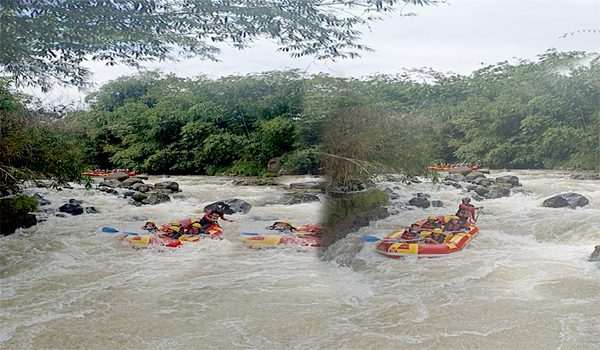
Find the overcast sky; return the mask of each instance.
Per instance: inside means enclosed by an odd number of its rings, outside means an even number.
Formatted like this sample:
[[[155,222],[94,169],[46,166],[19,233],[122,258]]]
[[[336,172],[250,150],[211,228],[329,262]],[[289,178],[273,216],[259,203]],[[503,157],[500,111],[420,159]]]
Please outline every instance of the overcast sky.
[[[533,58],[550,48],[599,52],[600,33],[579,33],[561,39],[562,34],[588,29],[600,29],[600,0],[449,0],[449,4],[411,9],[417,16],[408,17],[397,14],[389,15],[382,21],[373,24],[370,30],[364,33],[363,42],[376,51],[364,53],[361,58],[334,62],[315,61],[311,58],[294,59],[276,51],[276,46],[267,41],[262,41],[243,51],[225,47],[220,56],[220,63],[193,59],[176,62],[160,62],[147,65],[147,69],[156,69],[188,77],[204,74],[213,77],[226,75],[297,68],[308,73],[325,72],[333,75],[359,77],[375,73],[395,73],[407,68],[431,67],[437,70],[467,74],[483,65],[516,58]],[[90,63],[95,88],[108,81],[136,71],[126,67],[108,67],[98,63]],[[48,94],[35,93],[49,104],[75,102],[81,101],[86,92],[71,88],[58,87]]]

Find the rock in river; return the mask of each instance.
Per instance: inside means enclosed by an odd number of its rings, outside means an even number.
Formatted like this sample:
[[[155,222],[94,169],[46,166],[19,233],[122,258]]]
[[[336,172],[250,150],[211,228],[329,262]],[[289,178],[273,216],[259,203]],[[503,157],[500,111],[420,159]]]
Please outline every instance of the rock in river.
[[[303,182],[289,184],[291,189],[302,190],[323,190],[325,186],[325,183],[321,181],[306,181],[308,182]]]
[[[150,191],[153,189],[153,185],[149,184],[139,183],[137,183],[132,186],[131,185],[131,189],[139,192],[145,193]]]
[[[496,183],[501,184],[508,184],[512,187],[522,186],[521,185],[517,176],[510,175],[506,175],[506,176],[497,177],[496,179]]]
[[[233,181],[233,185],[238,186],[273,186],[280,185],[272,178],[250,177],[249,177],[241,179],[237,179]]]
[[[600,245],[596,245],[598,246],[595,246],[595,249],[590,256],[589,261],[600,261]]]
[[[429,208],[431,205],[430,201],[427,198],[423,197],[415,197],[408,201],[408,203],[409,205],[421,208]]]
[[[240,199],[235,198],[233,199],[228,199],[220,201],[215,202],[208,205],[204,208],[204,211],[211,210],[215,210],[223,213],[229,215],[236,213],[240,213],[245,214],[249,212],[252,207],[250,203]]]
[[[581,194],[570,192],[553,196],[545,200],[542,204],[543,207],[557,208],[568,207],[573,209],[577,207],[582,207],[589,204],[589,200]]]
[[[104,177],[104,180],[112,180],[123,181],[129,178],[129,176],[127,173],[123,173],[117,172],[119,173],[114,173]]]
[[[177,182],[171,181],[163,181],[165,182],[160,182],[155,184],[154,187],[155,190],[167,190],[171,192],[179,192],[179,185]]]
[[[81,205],[82,202],[74,199],[70,199],[68,203],[65,204],[58,208],[59,212],[67,213],[73,215],[79,215],[83,214],[84,210],[84,209]]]
[[[143,182],[142,180],[138,178],[133,177],[125,180],[120,183],[120,187],[127,188],[133,188],[131,187],[137,184],[143,184]]]

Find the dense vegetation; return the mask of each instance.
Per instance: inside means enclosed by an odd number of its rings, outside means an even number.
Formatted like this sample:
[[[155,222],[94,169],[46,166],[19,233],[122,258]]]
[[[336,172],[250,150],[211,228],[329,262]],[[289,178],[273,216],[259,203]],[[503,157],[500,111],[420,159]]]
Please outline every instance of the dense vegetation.
[[[291,173],[315,172],[318,167],[318,153],[341,156],[417,173],[429,162],[481,162],[484,166],[514,168],[595,168],[598,163],[598,133],[600,125],[600,65],[582,53],[564,53],[548,52],[535,62],[502,63],[483,68],[468,76],[448,75],[427,71],[427,83],[414,81],[411,75],[370,77],[365,79],[347,79],[320,75],[305,77],[294,71],[228,77],[215,80],[203,78],[185,79],[151,73],[117,80],[106,85],[90,97],[91,110],[70,116],[70,125],[86,132],[88,163],[104,168],[125,167],[156,173],[261,175],[265,173],[267,162],[274,157],[283,157],[284,167]]]

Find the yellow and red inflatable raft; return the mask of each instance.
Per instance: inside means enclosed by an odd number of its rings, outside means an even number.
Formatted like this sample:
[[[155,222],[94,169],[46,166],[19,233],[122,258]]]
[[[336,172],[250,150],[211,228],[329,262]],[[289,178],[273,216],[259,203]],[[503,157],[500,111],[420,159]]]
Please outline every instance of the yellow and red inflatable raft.
[[[285,234],[281,233],[266,233],[262,234],[246,233],[242,233],[240,238],[245,245],[251,248],[268,248],[288,246],[307,247],[320,247],[321,243],[321,229],[319,225],[308,224],[297,227],[297,230],[292,233]]]
[[[395,232],[387,236],[377,244],[376,249],[377,252],[388,257],[397,258],[404,256],[421,256],[425,257],[440,256],[446,255],[458,252],[468,245],[473,238],[478,234],[479,228],[474,225],[469,225],[465,231],[460,231],[448,233],[444,242],[438,244],[419,242],[398,242],[399,238],[402,232]],[[428,231],[422,231],[420,235],[422,240],[426,238],[432,233]]]
[[[185,228],[188,223],[191,227],[191,220],[187,219],[174,224],[161,225],[158,232],[152,234],[131,236],[125,238],[128,244],[135,248],[165,247],[172,248],[177,248],[190,243],[197,243],[203,240],[210,239],[223,239],[223,229],[218,225],[213,225],[208,228],[204,234],[183,234],[177,238],[173,238],[168,235],[174,232],[177,232],[182,225]]]

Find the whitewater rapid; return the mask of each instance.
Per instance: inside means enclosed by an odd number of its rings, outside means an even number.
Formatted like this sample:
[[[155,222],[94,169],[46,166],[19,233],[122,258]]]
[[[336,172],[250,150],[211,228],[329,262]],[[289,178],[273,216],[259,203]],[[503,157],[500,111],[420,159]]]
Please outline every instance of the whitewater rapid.
[[[319,202],[294,205],[262,205],[282,194],[281,187],[237,187],[228,178],[176,177],[169,179],[179,182],[183,192],[170,202],[154,206],[135,207],[111,195],[80,189],[43,192],[56,208],[70,198],[84,199],[84,205],[93,205],[102,213],[69,218],[50,217],[46,222],[0,239],[0,349],[510,349],[600,349],[600,265],[586,261],[595,244],[600,244],[600,182],[569,179],[567,173],[526,171],[510,173],[519,176],[525,193],[477,203],[486,207],[478,220],[482,231],[463,252],[444,258],[392,260],[374,253],[373,245],[357,245],[361,234],[384,234],[430,214],[452,213],[463,194],[454,188],[426,183],[409,186],[387,182],[381,186],[400,186],[403,202],[416,192],[427,192],[444,202],[446,208],[405,210],[384,220],[377,221],[335,244],[341,253],[352,252],[350,267],[319,260],[315,251],[293,249],[251,250],[238,241],[239,232],[258,230],[275,220],[284,219],[299,224],[318,221],[322,210]],[[204,205],[213,201],[232,197],[244,199],[255,205],[247,215],[233,215],[234,223],[224,223],[226,240],[168,251],[132,250],[111,237],[95,231],[99,226],[108,225],[134,229],[148,219],[163,222],[199,213]],[[590,198],[590,206],[577,210],[540,208],[541,201],[551,194],[573,190]],[[289,178],[286,183],[311,179]]]

